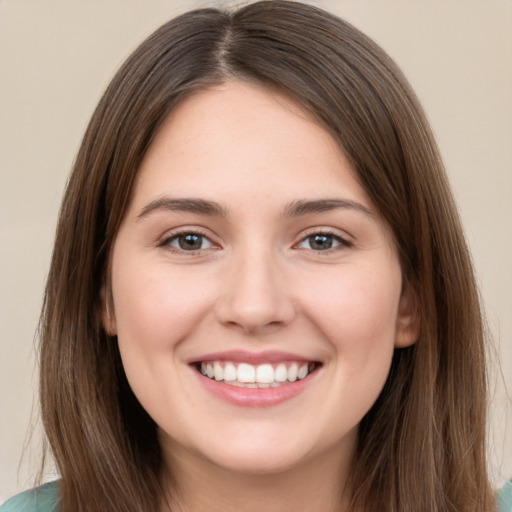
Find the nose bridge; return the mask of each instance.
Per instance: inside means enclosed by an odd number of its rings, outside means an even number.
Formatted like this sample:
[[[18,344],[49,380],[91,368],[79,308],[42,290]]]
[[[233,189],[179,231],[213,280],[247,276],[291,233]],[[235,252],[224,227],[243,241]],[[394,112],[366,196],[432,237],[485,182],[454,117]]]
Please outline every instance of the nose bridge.
[[[278,259],[272,248],[265,244],[261,244],[257,247],[248,247],[244,250],[235,251],[229,265],[229,271],[218,304],[218,311],[219,319],[224,323],[238,326],[249,333],[267,329],[288,323],[294,317],[294,309],[293,302],[285,285],[285,276],[280,267]]]

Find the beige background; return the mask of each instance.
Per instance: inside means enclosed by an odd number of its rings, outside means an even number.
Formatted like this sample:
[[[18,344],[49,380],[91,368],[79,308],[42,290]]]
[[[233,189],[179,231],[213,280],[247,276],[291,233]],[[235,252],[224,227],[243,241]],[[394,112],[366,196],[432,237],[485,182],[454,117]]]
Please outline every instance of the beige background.
[[[17,471],[33,407],[38,412],[33,397],[36,379],[33,341],[58,208],[66,177],[92,109],[117,66],[144,37],[169,18],[186,9],[220,2],[145,0],[0,0],[0,397],[0,500],[29,485],[35,471],[38,452],[38,435]],[[512,257],[512,0],[319,0],[313,3],[338,13],[369,34],[396,59],[416,89],[431,120],[450,175],[465,224],[497,348],[492,380],[493,412],[490,448],[496,485],[512,474],[512,405],[506,394],[504,381],[512,393],[512,322],[511,317]],[[501,375],[496,361],[501,358]]]

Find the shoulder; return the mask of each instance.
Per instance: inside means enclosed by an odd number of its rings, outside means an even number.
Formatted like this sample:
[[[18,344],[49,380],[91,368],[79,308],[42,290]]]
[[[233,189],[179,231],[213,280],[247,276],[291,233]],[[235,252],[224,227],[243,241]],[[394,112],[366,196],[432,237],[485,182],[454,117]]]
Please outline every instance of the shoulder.
[[[34,489],[19,494],[13,497],[0,507],[0,512],[57,512],[58,492],[59,490],[58,481],[48,483]],[[512,512],[512,480],[509,480],[502,489],[498,492],[497,496],[498,508],[497,512]]]
[[[0,507],[0,512],[57,512],[58,493],[59,489],[58,482],[51,482],[41,486],[19,494],[13,497]]]
[[[509,480],[505,485],[498,493],[497,497],[498,505],[498,512],[512,512],[512,480]]]

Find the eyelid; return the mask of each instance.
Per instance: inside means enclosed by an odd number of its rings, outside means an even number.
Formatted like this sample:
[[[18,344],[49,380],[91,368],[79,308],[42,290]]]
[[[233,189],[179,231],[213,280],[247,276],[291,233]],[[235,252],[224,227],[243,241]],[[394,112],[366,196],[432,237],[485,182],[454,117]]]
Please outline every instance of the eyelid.
[[[188,255],[193,255],[205,251],[213,249],[220,249],[221,247],[219,243],[215,241],[215,237],[211,233],[204,229],[198,226],[182,226],[165,232],[158,240],[156,244],[159,247],[165,248],[171,252]],[[302,248],[311,252],[328,254],[328,253],[352,247],[354,243],[351,236],[344,232],[330,227],[313,227],[302,232],[299,239],[293,246],[293,248],[302,249],[298,246],[314,235],[323,235],[331,237],[338,242],[337,246],[322,250]],[[208,240],[211,246],[203,249],[191,250],[186,250],[171,246],[170,242],[181,236],[189,234],[193,234],[204,238]]]
[[[332,252],[352,247],[355,244],[350,236],[344,232],[331,228],[315,227],[309,229],[302,233],[298,242],[294,244],[294,248],[302,249],[298,246],[314,235],[323,235],[332,237],[340,243],[337,246],[322,250],[318,250],[303,248],[306,250],[316,253],[322,253],[326,254]]]
[[[165,232],[165,234],[159,238],[156,245],[175,253],[179,254],[192,255],[212,249],[220,249],[220,244],[213,240],[214,237],[203,229],[197,226],[184,226],[177,228]],[[188,235],[189,234],[195,235],[206,238],[212,246],[204,249],[190,250],[186,250],[170,246],[170,242],[184,235]]]

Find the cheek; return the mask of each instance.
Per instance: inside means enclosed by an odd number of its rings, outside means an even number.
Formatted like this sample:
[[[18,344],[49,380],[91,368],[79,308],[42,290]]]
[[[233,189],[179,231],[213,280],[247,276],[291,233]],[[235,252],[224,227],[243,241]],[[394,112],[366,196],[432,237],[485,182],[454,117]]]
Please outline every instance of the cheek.
[[[126,376],[133,391],[142,405],[155,420],[160,418],[163,403],[174,407],[176,396],[171,392],[182,376],[175,370],[180,368],[179,361],[180,353],[177,349],[204,316],[208,308],[207,303],[211,302],[211,294],[205,287],[201,288],[186,271],[171,273],[168,265],[140,265],[127,259],[116,262],[112,276],[112,283],[118,343]],[[193,396],[188,400],[193,403]]]
[[[329,343],[332,355],[325,370],[331,377],[331,389],[337,391],[328,395],[325,406],[336,418],[331,427],[333,437],[337,431],[335,425],[347,425],[347,428],[358,424],[375,402],[381,391],[388,376],[394,350],[397,314],[401,288],[401,273],[399,268],[386,266],[383,273],[379,267],[375,271],[366,267],[348,269],[337,280],[331,279],[329,293],[316,294],[316,300],[311,305],[311,315],[315,315],[317,325],[322,331],[322,335]]]
[[[326,274],[321,281],[316,281],[315,293],[311,294],[308,302],[310,315],[315,317],[316,323],[334,348],[345,360],[370,358],[375,360],[375,353],[390,354],[394,346],[398,307],[401,290],[401,273],[398,265],[373,268],[364,266],[345,268],[333,275]]]
[[[148,264],[142,272],[140,267],[130,268],[129,262],[117,265],[117,273],[113,273],[113,291],[117,333],[120,344],[138,346],[140,350],[164,350],[178,343],[194,326],[204,310],[210,296],[207,289],[199,287],[185,272],[170,272],[166,265],[152,267]]]

